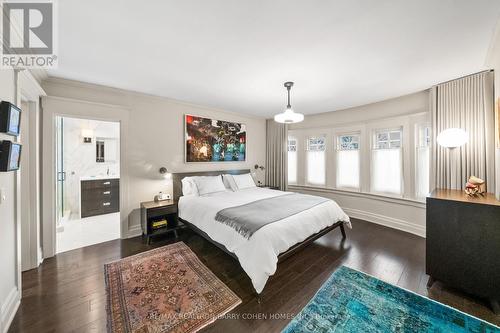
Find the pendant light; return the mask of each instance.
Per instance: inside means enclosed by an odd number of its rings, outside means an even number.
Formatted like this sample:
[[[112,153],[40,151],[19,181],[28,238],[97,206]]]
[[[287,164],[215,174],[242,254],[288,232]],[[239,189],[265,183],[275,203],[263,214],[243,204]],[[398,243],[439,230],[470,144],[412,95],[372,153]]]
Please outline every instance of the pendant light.
[[[294,82],[285,82],[284,85],[286,87],[288,96],[288,103],[286,108],[284,112],[282,113],[277,114],[274,116],[274,120],[279,123],[296,123],[300,122],[304,120],[304,116],[303,114],[294,112],[291,107],[290,98],[290,92],[291,88],[294,84]]]

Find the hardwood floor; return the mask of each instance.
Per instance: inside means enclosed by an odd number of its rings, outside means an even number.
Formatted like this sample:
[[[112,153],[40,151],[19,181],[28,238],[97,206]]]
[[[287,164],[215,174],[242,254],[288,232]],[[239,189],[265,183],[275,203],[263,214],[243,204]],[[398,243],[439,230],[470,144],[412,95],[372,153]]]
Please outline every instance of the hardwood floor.
[[[199,236],[187,230],[180,233],[179,239],[185,242],[198,256],[205,265],[210,269],[244,301],[226,317],[205,328],[202,332],[279,332],[287,323],[292,315],[301,310],[334,270],[343,265],[357,269],[389,282],[431,298],[496,324],[500,326],[500,316],[495,316],[482,301],[444,287],[438,281],[430,290],[426,290],[425,259],[425,240],[417,236],[359,220],[353,220],[353,230],[347,229],[347,239],[342,241],[338,228],[322,237],[278,266],[277,272],[267,283],[261,304],[257,302],[249,279],[235,260]],[[63,253],[46,260],[39,268],[23,273],[23,295],[21,305],[8,332],[106,332],[105,298],[103,264],[156,247],[172,243],[173,239],[158,240],[149,245],[144,244],[139,238],[112,241]]]

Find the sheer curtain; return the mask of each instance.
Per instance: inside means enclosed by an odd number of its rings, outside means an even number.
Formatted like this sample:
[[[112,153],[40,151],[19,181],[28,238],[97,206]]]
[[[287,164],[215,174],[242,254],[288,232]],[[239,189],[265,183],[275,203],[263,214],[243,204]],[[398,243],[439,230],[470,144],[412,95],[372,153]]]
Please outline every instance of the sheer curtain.
[[[287,141],[288,137],[287,132],[287,128],[285,124],[276,123],[273,119],[268,119],[266,122],[266,160],[265,179],[266,185],[279,187],[280,190],[286,190],[287,178]]]
[[[446,128],[462,128],[469,134],[469,142],[462,147],[451,150],[441,147],[433,139],[433,173],[434,187],[449,189],[463,189],[468,177],[473,175],[483,179],[490,185],[487,190],[491,192],[495,183],[494,156],[494,109],[493,72],[487,71],[437,85],[432,90],[432,111],[433,133],[434,137]]]

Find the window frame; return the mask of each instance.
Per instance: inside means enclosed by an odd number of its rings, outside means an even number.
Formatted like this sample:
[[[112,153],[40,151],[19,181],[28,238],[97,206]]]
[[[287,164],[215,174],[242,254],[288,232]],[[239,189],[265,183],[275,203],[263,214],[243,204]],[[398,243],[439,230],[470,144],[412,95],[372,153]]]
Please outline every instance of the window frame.
[[[299,165],[299,157],[298,159],[299,153],[299,140],[297,137],[293,136],[288,136],[287,139],[287,184],[293,185],[297,185],[299,183],[298,178],[299,178],[298,174],[299,170],[298,171]],[[295,178],[296,178],[295,182],[290,182],[288,173],[289,169],[289,157],[288,155],[290,151],[289,149],[290,147],[290,143],[291,139],[295,141],[295,155],[296,153]]]
[[[428,186],[430,192],[431,186],[430,187],[431,176],[432,146],[433,142],[432,131],[432,126],[430,122],[419,122],[415,124],[414,132],[415,130],[414,161],[414,167],[415,171],[414,176],[414,191],[413,195],[415,199],[420,201],[424,201],[426,196],[422,196],[418,194],[419,176],[419,149],[426,148],[428,149],[429,156],[428,173]],[[422,145],[421,136],[421,128],[428,128],[429,130],[428,136],[429,140],[425,140],[426,145]]]
[[[336,189],[352,191],[360,192],[362,187],[362,172],[361,168],[362,150],[362,143],[363,139],[361,130],[357,131],[334,132],[334,148],[333,150],[335,154],[335,173],[334,171],[335,187]],[[339,164],[339,151],[349,151],[351,150],[356,150],[358,153],[358,187],[348,186],[339,186],[338,178]],[[343,136],[358,136],[358,149],[341,149],[340,144],[341,146],[340,138]]]
[[[328,133],[318,134],[314,134],[307,134],[305,137],[306,142],[305,143],[305,178],[304,182],[307,186],[318,187],[327,187],[327,163],[328,153],[327,155],[328,147]],[[324,149],[322,150],[324,155],[324,184],[311,183],[308,177],[309,173],[308,162],[309,164],[308,158],[309,158],[308,154],[310,150],[309,140],[313,138],[324,138]]]
[[[402,126],[380,127],[376,127],[372,128],[369,154],[370,162],[370,170],[369,189],[369,193],[379,195],[398,198],[404,198],[404,180],[405,176],[404,161],[405,156],[404,145],[405,144],[404,135],[405,135],[404,130],[405,126],[401,125]],[[373,152],[376,150],[393,150],[398,149],[400,153],[399,154],[400,177],[399,186],[399,193],[390,192],[384,191],[378,191],[374,189],[374,159]],[[388,140],[389,144],[389,148],[376,148],[377,138],[378,134],[382,132],[387,132],[390,139],[390,133],[400,131],[400,140],[399,138],[400,146],[397,148],[391,148],[390,145],[391,139]]]

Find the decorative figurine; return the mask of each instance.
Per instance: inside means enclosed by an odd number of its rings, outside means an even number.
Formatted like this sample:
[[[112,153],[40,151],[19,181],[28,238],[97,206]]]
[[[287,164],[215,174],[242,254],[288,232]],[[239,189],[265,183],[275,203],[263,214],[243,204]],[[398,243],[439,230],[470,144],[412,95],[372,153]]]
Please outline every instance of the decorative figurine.
[[[478,194],[483,195],[485,192],[485,181],[479,178],[471,175],[468,181],[465,186],[465,193],[470,196],[477,196]]]

